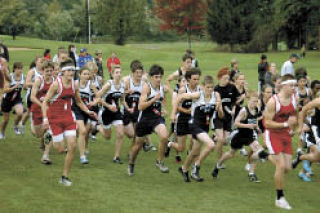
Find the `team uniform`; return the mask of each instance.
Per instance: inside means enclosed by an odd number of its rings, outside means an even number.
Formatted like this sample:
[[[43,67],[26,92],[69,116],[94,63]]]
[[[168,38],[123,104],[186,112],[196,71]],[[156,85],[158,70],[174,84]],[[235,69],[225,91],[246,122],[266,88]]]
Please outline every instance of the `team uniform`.
[[[238,128],[234,130],[233,130],[231,134],[230,133],[231,143],[231,148],[235,150],[237,149],[241,149],[244,146],[248,146],[253,142],[257,140],[257,132],[258,131],[247,128]],[[245,109],[247,114],[247,116],[245,120],[241,121],[241,123],[246,124],[257,124],[257,119],[259,115],[259,112],[257,108],[255,109],[255,113],[253,114],[249,111],[248,107],[244,107],[243,109]]]
[[[151,100],[156,94],[160,93],[160,97],[161,98],[156,101],[150,106],[144,110],[140,112],[136,128],[136,136],[139,137],[143,137],[150,134],[154,131],[154,128],[160,124],[165,124],[165,120],[162,116],[161,114],[162,102],[164,98],[164,90],[162,85],[161,84],[159,90],[155,90],[149,82],[148,84],[150,88],[150,95],[148,96],[147,101]]]
[[[266,144],[268,148],[270,154],[276,155],[280,153],[280,152],[292,155],[292,139],[290,135],[290,130],[288,126],[287,128],[275,129],[269,129],[267,128],[265,132],[266,134]],[[281,123],[286,122],[290,116],[292,116],[296,115],[297,104],[295,96],[296,95],[292,95],[291,100],[289,105],[285,106],[282,105],[279,100],[278,95],[274,95],[272,98],[274,99],[276,108],[276,112],[274,116],[273,121],[275,121]]]
[[[43,119],[42,110],[41,106],[40,106],[36,104],[32,104],[31,107],[31,109],[32,125],[35,126],[41,125],[43,123]],[[36,98],[42,102],[43,102],[44,98],[48,91],[50,87],[54,80],[52,76],[52,80],[50,83],[46,83],[43,76],[42,76],[37,77],[41,80],[41,83],[37,95],[36,93]]]
[[[305,104],[304,105],[304,100],[311,97],[311,93],[309,88],[305,87],[306,92],[303,95],[302,93],[299,88],[300,87],[296,87],[296,94],[299,99],[299,107],[303,107]]]
[[[215,129],[223,129],[224,131],[228,131],[230,132],[232,128],[232,118],[231,114],[232,108],[236,102],[240,94],[235,86],[231,84],[226,85],[228,86],[222,87],[218,85],[217,85],[214,90],[220,94],[221,100],[222,105],[224,113],[224,118],[215,117],[214,124]]]
[[[21,74],[20,79],[21,80],[16,80],[14,75],[12,72],[10,75],[11,80],[10,85],[10,89],[19,83],[20,83],[20,86],[16,88],[12,91],[3,95],[3,99],[1,105],[2,112],[9,113],[15,105],[20,104],[22,104],[22,100],[21,93],[23,86],[25,82],[25,79],[23,74]]]
[[[238,115],[239,113],[242,108],[243,102],[244,104],[244,98],[239,104],[235,104],[235,111],[234,120]],[[241,95],[246,94],[246,90],[244,88],[242,92],[239,92],[239,96],[243,96]]]
[[[182,136],[190,134],[189,126],[189,122],[191,118],[191,114],[187,114],[182,112],[178,112],[176,118],[176,128],[175,128],[177,136]],[[181,104],[181,107],[185,109],[190,109],[192,105],[192,99],[186,99],[188,100],[184,100]],[[198,85],[195,91],[191,91],[188,85],[185,85],[186,93],[200,92],[200,88]]]
[[[73,98],[75,95],[74,80],[72,80],[70,88],[65,88],[60,77],[57,77],[56,81],[58,82],[59,88],[59,92],[51,100],[49,104],[49,108],[47,113],[49,124],[50,129],[52,133],[53,142],[59,142],[63,140],[64,136],[76,136],[76,128],[77,128],[74,115],[71,109]]]
[[[103,96],[102,98],[104,99],[106,103],[114,105],[117,107],[117,112],[111,112],[108,108],[104,107],[100,109],[99,113],[100,123],[103,124],[103,129],[107,129],[111,128],[111,124],[116,125],[124,124],[123,123],[123,116],[120,110],[119,103],[119,99],[123,96],[124,92],[124,85],[122,81],[119,88],[117,89],[114,84],[113,80],[109,80],[110,88]]]
[[[204,93],[201,89],[200,93],[200,97],[196,100],[192,102],[191,114],[191,118],[189,122],[189,125],[190,131],[194,139],[197,139],[197,135],[201,133],[208,133],[209,131],[209,127],[211,119],[213,115],[216,110],[216,100],[215,93],[214,91],[211,95],[211,99],[207,102],[205,100]]]
[[[27,108],[29,108],[30,110],[32,103],[32,102],[30,98],[31,97],[31,93],[32,87],[28,88],[28,89],[26,93],[26,98]],[[31,79],[31,82],[34,83],[36,79],[40,76],[42,76],[42,73],[38,72],[35,66],[33,69],[34,73]]]
[[[80,80],[79,83],[79,88],[80,96],[83,102],[86,106],[88,106],[92,99],[92,92],[90,86],[91,86],[91,82],[89,79],[84,87],[82,88],[80,85]],[[74,99],[72,105],[71,109],[75,115],[76,120],[83,120],[85,124],[87,123],[90,117],[87,113],[82,111],[78,105],[76,103]]]
[[[130,75],[129,81],[129,85],[130,85],[129,89],[133,91],[131,94],[127,94],[125,98],[125,100],[129,108],[133,108],[135,112],[131,113],[128,110],[124,109],[123,116],[123,123],[125,126],[132,122],[133,124],[137,123],[137,122],[139,115],[138,105],[142,89],[144,83],[141,81],[142,82],[138,85],[135,85],[131,77]]]

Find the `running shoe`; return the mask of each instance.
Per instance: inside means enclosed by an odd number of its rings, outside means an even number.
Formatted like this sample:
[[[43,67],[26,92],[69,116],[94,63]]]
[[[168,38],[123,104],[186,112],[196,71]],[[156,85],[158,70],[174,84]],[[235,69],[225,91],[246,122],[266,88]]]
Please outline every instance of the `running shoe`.
[[[182,169],[182,167],[179,167],[178,170],[180,174],[181,172],[181,176],[182,175],[185,182],[191,182],[189,176],[188,171],[184,172]]]
[[[284,197],[279,198],[281,199],[275,201],[276,208],[277,207],[284,209],[291,210],[292,208]]]
[[[292,162],[292,168],[295,169],[301,161],[300,158],[301,155],[303,155],[299,152],[298,152],[296,157]]]
[[[256,175],[257,174],[249,174],[248,177],[250,182],[259,183],[261,182]]]
[[[128,167],[128,176],[133,176],[134,174],[134,164],[129,164]]]
[[[166,166],[165,166],[163,162],[157,160],[156,163],[156,165],[162,173],[169,173],[169,168]]]
[[[0,134],[0,140],[4,140],[5,138],[5,134],[1,133]]]
[[[59,179],[59,184],[63,185],[64,186],[71,186],[72,185],[72,181],[68,178],[63,176]]]
[[[115,157],[113,160],[114,163],[119,164],[123,164],[123,163],[119,157]]]
[[[182,160],[180,155],[176,155],[176,158],[175,156],[176,163],[180,164],[182,161]]]
[[[80,159],[80,163],[83,164],[89,164],[89,160],[85,157],[87,156],[82,156]]]
[[[303,168],[306,173],[309,173],[310,171],[311,170],[309,161],[305,160],[303,162]]]
[[[195,172],[192,172],[191,174],[191,178],[196,181],[198,182],[202,182],[204,179],[205,178],[201,178],[199,174],[200,170],[200,166],[195,166]]]
[[[311,180],[305,173],[301,172],[299,172],[299,176],[301,179],[302,180],[305,182],[311,182]]]
[[[13,129],[16,135],[21,135],[21,133],[18,127],[17,126],[13,126]]]
[[[243,156],[248,156],[248,153],[246,149],[245,148],[241,148],[243,149],[240,149],[240,154]]]
[[[42,155],[44,156],[41,158],[41,162],[46,165],[48,165],[52,164],[51,159],[50,161],[49,156]]]
[[[219,171],[219,167],[218,169],[217,164],[212,172],[212,174],[211,174],[214,179],[217,179],[218,177]]]

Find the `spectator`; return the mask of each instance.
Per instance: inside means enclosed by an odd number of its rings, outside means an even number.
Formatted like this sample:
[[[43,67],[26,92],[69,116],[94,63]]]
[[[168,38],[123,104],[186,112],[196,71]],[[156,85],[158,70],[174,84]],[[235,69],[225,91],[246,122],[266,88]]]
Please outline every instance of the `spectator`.
[[[58,49],[58,50],[57,54],[55,54],[52,60],[53,62],[58,63],[59,63],[59,57],[61,53],[65,53],[66,52],[66,48],[62,46],[61,45]]]
[[[266,72],[264,80],[264,85],[268,85],[267,84],[273,87],[274,87],[274,82],[272,81],[272,77],[276,75],[278,75],[278,71],[276,67],[276,65],[273,61],[270,65],[270,67],[268,71]]]
[[[86,48],[82,48],[80,51],[79,57],[77,63],[77,65],[79,68],[80,69],[85,66],[85,65],[87,62],[91,62],[93,61],[93,57],[89,54],[88,55],[87,50]]]
[[[304,43],[301,48],[301,57],[304,58],[305,58],[306,54],[306,46]]]
[[[44,54],[44,56],[45,60],[50,61],[51,58],[50,53],[50,49],[45,49]]]
[[[231,62],[230,78],[231,83],[234,82],[234,76],[241,71],[239,69],[239,64],[237,60],[238,59],[232,59]]]
[[[3,42],[1,38],[0,39],[0,59],[1,57],[5,59],[6,59],[7,62],[9,62],[9,54],[7,46],[3,44]]]
[[[68,50],[69,58],[70,58],[74,61],[75,67],[77,67],[78,55],[76,53],[76,49],[75,45],[71,44],[70,44],[68,48]]]
[[[94,59],[96,64],[98,68],[98,70],[97,74],[103,78],[104,80],[104,76],[102,62],[102,51],[100,50],[96,50],[95,53],[95,57]]]
[[[115,52],[112,52],[111,55],[112,56],[107,59],[107,66],[109,74],[111,74],[112,70],[112,67],[116,65],[120,65],[121,64],[120,60],[117,56]]]
[[[295,76],[294,67],[295,66],[293,66],[295,62],[299,59],[299,57],[296,53],[292,53],[290,56],[289,60],[288,60],[282,65],[281,72],[281,76],[285,76],[283,75],[289,74],[293,76]]]
[[[264,54],[261,55],[261,60],[258,65],[258,92],[260,96],[262,89],[263,85],[264,87],[265,81],[265,75],[269,69],[269,65],[267,61],[267,56]]]

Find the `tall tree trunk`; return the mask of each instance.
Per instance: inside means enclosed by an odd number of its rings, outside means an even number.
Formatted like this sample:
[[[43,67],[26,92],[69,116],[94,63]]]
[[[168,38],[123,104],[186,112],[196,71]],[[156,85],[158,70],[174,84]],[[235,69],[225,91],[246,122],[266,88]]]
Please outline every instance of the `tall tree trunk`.
[[[273,37],[272,46],[273,51],[278,51],[278,32],[276,32]]]
[[[191,31],[189,27],[187,29],[187,33],[188,45],[188,49],[191,49]]]
[[[320,24],[319,22],[318,29],[318,51],[320,48]]]

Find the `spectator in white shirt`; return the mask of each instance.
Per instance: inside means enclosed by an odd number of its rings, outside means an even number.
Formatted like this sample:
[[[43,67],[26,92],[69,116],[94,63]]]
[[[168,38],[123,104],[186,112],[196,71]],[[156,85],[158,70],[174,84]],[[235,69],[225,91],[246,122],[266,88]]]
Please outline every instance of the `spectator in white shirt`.
[[[289,74],[293,76],[295,75],[294,68],[294,66],[293,66],[296,61],[300,58],[296,53],[292,53],[290,56],[289,60],[283,63],[285,64],[282,65],[281,72],[281,76],[283,76],[287,74]]]

